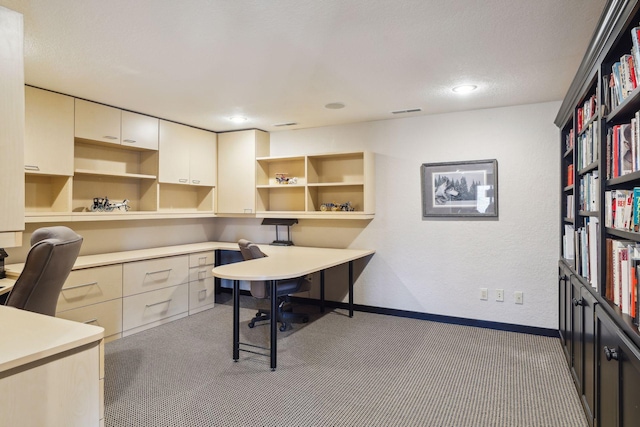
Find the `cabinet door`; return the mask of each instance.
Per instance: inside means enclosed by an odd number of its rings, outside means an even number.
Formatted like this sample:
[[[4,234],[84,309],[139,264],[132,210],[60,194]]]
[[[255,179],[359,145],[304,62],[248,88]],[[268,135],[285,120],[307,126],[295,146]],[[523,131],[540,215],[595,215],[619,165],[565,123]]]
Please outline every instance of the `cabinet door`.
[[[24,76],[23,49],[23,15],[0,7],[0,41],[0,58],[2,58],[0,68],[0,151],[3,161],[0,170],[0,181],[2,185],[2,197],[0,197],[0,247],[20,246],[24,227],[25,186],[24,173]]]
[[[216,134],[212,132],[196,129],[192,129],[190,133],[191,135],[189,143],[190,151],[190,185],[215,186],[216,182],[217,149],[216,144]]]
[[[189,138],[189,127],[171,122],[160,120],[159,131],[159,181],[163,183],[189,184],[189,157],[190,159],[188,142]]]
[[[122,145],[136,148],[152,150],[158,150],[159,119],[144,115],[127,111],[121,111],[121,129]]]
[[[269,142],[268,135],[263,132],[251,130],[246,131],[223,133],[218,136],[218,162],[217,213],[255,213],[256,209],[256,157],[267,155]]]
[[[115,144],[121,144],[121,110],[111,107],[79,99],[75,99],[75,137],[82,140],[96,141]]]
[[[582,319],[581,323],[582,337],[580,346],[581,348],[581,365],[582,369],[580,373],[581,381],[581,395],[583,406],[591,425],[594,425],[595,393],[595,374],[596,370],[595,345],[595,322],[594,320],[596,301],[594,297],[586,288],[582,287],[581,292],[581,297],[579,306],[582,313],[581,317]]]
[[[571,293],[570,276],[571,274],[568,268],[561,263],[559,267],[558,287],[559,297],[559,331],[561,340],[567,361],[570,366],[571,363],[569,351],[570,350],[571,330],[569,316],[571,312],[570,291]]]
[[[72,176],[74,163],[74,98],[64,95],[44,90],[25,86],[25,170],[50,175],[57,175]]]
[[[582,311],[580,307],[581,295],[581,290],[582,286],[578,279],[574,276],[571,281],[571,300],[572,304],[571,309],[571,328],[572,330],[570,351],[572,364],[571,365],[571,372],[579,390],[582,388],[582,368],[583,370],[582,337],[583,333],[582,328]]]
[[[598,394],[599,398],[597,416],[599,427],[607,427],[611,426],[630,427],[637,426],[640,419],[640,350],[626,336],[622,330],[616,325],[600,306],[596,306],[596,329],[598,336],[598,369],[597,374]]]

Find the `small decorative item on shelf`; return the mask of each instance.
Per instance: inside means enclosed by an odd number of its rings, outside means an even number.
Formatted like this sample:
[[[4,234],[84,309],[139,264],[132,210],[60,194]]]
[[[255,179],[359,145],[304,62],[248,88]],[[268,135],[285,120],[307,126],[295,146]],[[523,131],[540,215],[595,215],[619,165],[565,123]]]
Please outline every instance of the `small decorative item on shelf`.
[[[337,202],[325,203],[321,204],[320,209],[322,211],[344,211],[348,212],[356,210],[355,209],[348,200],[347,202],[341,204],[335,203]]]
[[[276,182],[279,184],[297,184],[297,177],[287,178],[286,173],[277,173],[275,174],[276,178]]]
[[[123,200],[122,202],[116,203],[111,203],[107,197],[103,198],[94,198],[92,206],[88,209],[92,212],[110,212],[116,210],[120,210],[129,211],[130,208],[128,199]]]

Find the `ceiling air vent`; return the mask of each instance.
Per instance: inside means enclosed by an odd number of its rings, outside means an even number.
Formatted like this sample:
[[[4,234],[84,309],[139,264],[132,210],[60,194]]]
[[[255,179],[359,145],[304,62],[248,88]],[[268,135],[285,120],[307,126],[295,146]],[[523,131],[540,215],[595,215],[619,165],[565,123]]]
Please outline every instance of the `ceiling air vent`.
[[[415,109],[410,109],[393,111],[390,113],[395,114],[401,114],[419,112],[423,110],[420,108],[413,108]]]
[[[274,124],[271,126],[278,127],[284,127],[297,125],[299,123],[293,122],[289,122],[287,123],[282,123]]]

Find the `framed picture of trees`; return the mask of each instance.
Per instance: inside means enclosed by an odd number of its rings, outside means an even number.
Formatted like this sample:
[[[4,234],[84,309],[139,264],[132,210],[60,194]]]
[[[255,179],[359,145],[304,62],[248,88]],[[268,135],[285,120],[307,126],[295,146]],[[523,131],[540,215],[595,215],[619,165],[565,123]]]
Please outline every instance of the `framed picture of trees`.
[[[498,180],[497,159],[485,160],[438,163],[425,163],[421,165],[422,214],[423,219],[431,217],[498,217]]]

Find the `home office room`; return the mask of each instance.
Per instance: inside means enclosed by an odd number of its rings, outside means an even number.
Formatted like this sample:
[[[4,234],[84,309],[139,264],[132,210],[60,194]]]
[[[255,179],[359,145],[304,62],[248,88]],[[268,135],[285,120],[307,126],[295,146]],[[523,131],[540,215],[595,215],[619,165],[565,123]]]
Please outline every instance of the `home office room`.
[[[537,425],[632,426],[639,415],[640,337],[632,268],[625,289],[614,287],[612,244],[626,250],[632,266],[637,232],[609,221],[608,196],[635,189],[636,170],[614,168],[614,136],[623,125],[634,129],[640,102],[633,85],[618,89],[614,64],[626,63],[629,84],[636,44],[632,31],[640,24],[640,4],[633,0],[489,1],[471,5],[439,1],[288,1],[90,2],[0,0],[1,67],[0,144],[3,153],[0,243],[4,278],[0,279],[0,318],[9,330],[0,347],[0,425],[48,426],[295,426],[532,426]]]

